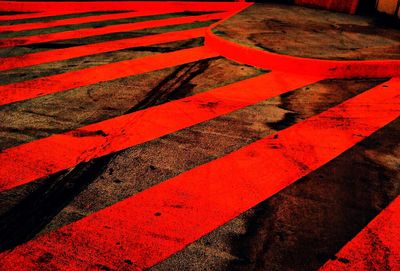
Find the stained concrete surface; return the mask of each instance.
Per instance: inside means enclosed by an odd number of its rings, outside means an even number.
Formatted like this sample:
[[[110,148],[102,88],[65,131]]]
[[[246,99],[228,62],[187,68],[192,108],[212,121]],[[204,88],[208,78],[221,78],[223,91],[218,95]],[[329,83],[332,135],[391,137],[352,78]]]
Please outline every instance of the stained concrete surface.
[[[212,30],[220,36],[243,45],[285,55],[321,59],[352,60],[379,59],[400,59],[400,22],[390,24],[376,17],[365,17],[295,6],[274,4],[254,4],[216,27]]]

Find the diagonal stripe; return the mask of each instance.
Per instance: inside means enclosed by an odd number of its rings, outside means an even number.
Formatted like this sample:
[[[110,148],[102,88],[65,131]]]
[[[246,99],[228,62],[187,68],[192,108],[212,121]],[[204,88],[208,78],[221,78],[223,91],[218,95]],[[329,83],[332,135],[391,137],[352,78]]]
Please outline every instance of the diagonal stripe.
[[[133,11],[135,12],[128,12],[112,14],[109,14],[93,16],[74,18],[60,20],[56,20],[48,22],[24,23],[14,25],[10,25],[0,26],[0,32],[5,31],[19,31],[30,30],[53,27],[69,25],[103,21],[120,19],[137,17],[153,15],[159,15],[171,12],[167,11],[163,12],[157,11],[147,11],[139,12]]]
[[[189,244],[281,190],[339,155],[398,117],[400,113],[400,96],[398,91],[400,87],[400,78],[395,78],[322,113],[249,145],[228,155],[193,169],[83,219],[37,238],[0,255],[0,261],[7,270],[31,270],[51,268],[58,269],[68,266],[69,270],[116,269],[142,270],[152,266],[180,250]],[[43,255],[51,255],[50,261],[37,261]]]
[[[136,59],[117,62],[64,73],[51,76],[34,79],[7,85],[0,86],[0,105],[11,103],[59,92],[79,87],[86,86],[97,83],[121,78],[183,64],[203,59],[218,56],[206,47],[196,47],[198,48],[185,49],[169,53],[157,54]]]
[[[68,12],[63,11],[65,10],[60,10],[58,11],[39,11],[41,12],[36,11],[33,13],[22,14],[14,15],[6,15],[0,16],[0,21],[9,21],[20,20],[33,19],[58,16],[73,14],[77,14],[86,13],[86,12],[79,10]]]
[[[148,22],[171,18],[181,18],[187,16],[197,16],[209,14],[214,14],[217,12],[191,12],[187,11],[183,12],[162,12],[162,13],[151,11],[144,12],[136,12],[137,16],[127,16],[127,18],[120,18],[109,20],[102,20],[94,22],[83,23],[77,24],[69,24],[62,26],[58,26],[38,29],[18,31],[14,31],[0,32],[0,40],[19,38],[24,39],[22,38],[38,35],[49,35],[53,33],[59,33],[75,31],[86,29],[96,29],[118,25],[138,23],[141,22]],[[82,17],[75,19],[85,19],[89,20],[93,18],[97,18],[97,16],[89,17]],[[40,47],[41,44],[34,46],[27,46],[30,47]],[[119,16],[125,17],[125,16],[118,12]],[[98,16],[104,16],[104,14],[98,14]],[[137,31],[131,32],[129,33],[133,34],[137,32]],[[107,16],[111,16],[111,14],[106,14]],[[89,36],[93,38],[97,36]],[[176,28],[179,25],[175,25]],[[154,28],[149,29],[153,30]],[[104,35],[100,36],[103,37]]]
[[[198,37],[203,36],[206,28],[196,28],[198,29],[193,29],[146,36],[142,37],[126,39],[106,42],[77,46],[61,49],[56,49],[48,51],[36,53],[28,54],[16,57],[2,58],[0,65],[0,71],[3,71],[12,69],[25,67],[52,62],[85,56],[121,50],[134,47],[151,45],[195,38]]]
[[[74,166],[79,163],[133,146],[219,116],[272,97],[318,81],[320,78],[277,73],[273,72],[268,74],[245,80],[223,87],[215,89],[183,99],[178,100],[87,126],[68,133],[56,135],[8,149],[0,153],[0,192]]]
[[[336,255],[336,259],[328,261],[323,267],[318,270],[323,271],[348,271],[371,270],[397,270],[400,266],[400,196],[399,196],[385,209],[352,240],[343,247]]]
[[[50,34],[46,34],[6,39],[0,40],[0,48],[4,48],[18,46],[40,43],[88,37],[93,36],[102,35],[121,32],[125,32],[148,28],[152,28],[164,26],[176,25],[195,22],[205,21],[223,18],[231,13],[228,12],[216,13],[203,15],[164,19],[141,22],[135,23],[131,23],[107,26],[99,28],[94,28],[60,32]]]
[[[139,11],[146,10],[176,10],[174,9],[197,11],[233,10],[245,7],[252,5],[248,3],[220,2],[182,1],[110,1],[74,1],[76,2],[70,1],[64,2],[60,1],[44,2],[40,2],[28,1],[24,2],[8,1],[1,1],[0,10],[8,11],[31,12],[41,12],[41,11],[70,13],[87,12],[112,11],[135,10]]]

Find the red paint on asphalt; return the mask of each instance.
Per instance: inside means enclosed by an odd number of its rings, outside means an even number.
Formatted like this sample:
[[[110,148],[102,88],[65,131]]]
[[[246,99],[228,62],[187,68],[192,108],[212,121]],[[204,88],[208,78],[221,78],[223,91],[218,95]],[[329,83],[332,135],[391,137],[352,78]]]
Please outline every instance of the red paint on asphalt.
[[[159,262],[309,173],[331,160],[398,117],[400,113],[400,78],[395,78],[320,114],[223,157],[189,171],[72,224],[38,238],[0,255],[1,268],[8,270],[33,270],[56,269],[80,270],[119,269],[142,270]],[[204,47],[133,60],[115,63],[0,87],[3,104],[18,101],[86,85],[128,76],[127,69],[139,73],[180,64],[176,59],[185,55],[188,62],[219,55],[243,63],[264,68],[315,75],[291,75],[275,72],[190,97],[87,126],[70,132],[31,142],[0,152],[0,192],[104,155],[136,145],[233,111],[254,103],[324,78],[375,77],[400,76],[400,60],[344,61],[309,59],[275,54],[239,45],[214,35],[209,27]],[[330,261],[321,270],[364,270],[373,265],[376,269],[397,268],[399,261],[399,198],[338,253],[338,259],[350,261],[344,266],[342,261]],[[135,10],[139,13],[149,9],[162,13],[178,9],[189,10],[215,11],[217,6],[236,13],[251,4],[152,2],[37,3],[17,2],[2,2],[1,10],[10,11],[14,9],[40,13],[0,16],[0,20],[24,18],[109,10]],[[86,29],[2,40],[0,48],[76,38],[197,21],[199,17],[210,21],[210,14],[105,27],[100,29]],[[10,69],[87,55],[97,52],[106,52],[105,43],[100,43],[27,55],[27,64],[12,66],[11,62],[19,58],[7,58],[2,67]],[[162,34],[128,40],[136,44],[163,41]],[[47,24],[53,26],[93,19],[95,16],[78,19],[55,20]],[[21,30],[27,26],[44,27],[47,23],[34,23],[8,27]],[[377,240],[392,251],[389,255],[375,246]],[[216,19],[227,18],[234,13],[212,14]],[[39,262],[40,256],[53,255],[49,262]],[[118,46],[130,46],[125,39],[109,51],[117,50]],[[134,66],[148,64],[142,69]],[[88,50],[80,52],[76,48]],[[207,107],[210,102],[215,106]],[[66,74],[74,77],[68,79]]]
[[[49,76],[6,85],[0,86],[0,105],[11,103],[46,95],[107,81],[135,75],[143,73],[166,68],[217,56],[214,52],[203,46],[189,49],[185,49],[172,52],[147,56],[135,59],[111,63]]]
[[[152,28],[198,22],[220,19],[229,15],[229,12],[221,12],[217,13],[203,15],[189,16],[155,20],[133,23],[129,23],[107,26],[99,28],[93,28],[73,30],[54,33],[20,37],[16,38],[2,39],[0,41],[0,48],[3,48],[41,43],[65,40],[82,38],[101,35],[139,30],[148,28]]]
[[[158,10],[163,11],[181,9],[179,10],[202,11],[213,11],[220,10],[231,11],[252,5],[252,3],[213,2],[175,1],[93,1],[59,2],[55,1],[49,2],[40,2],[28,1],[24,2],[14,1],[1,1],[0,11],[7,11],[30,12],[51,12],[61,14],[106,11],[120,11],[127,10],[132,11],[153,10]]]
[[[91,55],[109,52],[121,50],[134,47],[166,43],[176,41],[190,39],[204,36],[206,28],[196,28],[187,30],[170,32],[159,34],[149,35],[141,37],[104,42],[92,44],[70,47],[61,49],[57,49],[14,57],[2,58],[0,64],[0,71],[26,67],[41,64],[58,61],[74,58]]]
[[[373,270],[391,270],[393,271],[400,270],[400,196],[396,196],[398,197],[386,208],[369,224],[336,254],[336,259],[328,261],[319,271],[350,271]]]
[[[7,270],[24,270],[63,269],[67,266],[69,271],[111,269],[143,270],[165,259],[206,234],[215,229],[325,164],[400,116],[400,78],[395,78],[326,111],[258,141],[230,154],[195,168],[100,211],[50,233],[45,234],[0,255],[3,268]],[[49,261],[37,261],[44,254],[52,256]]]
[[[208,29],[205,36],[205,45],[212,48],[222,56],[234,61],[265,69],[276,70],[293,73],[312,74],[326,77],[327,78],[376,78],[395,77],[400,76],[400,60],[393,60],[389,59],[383,60],[328,60],[305,58],[287,55],[279,54],[245,46],[223,38],[214,33],[211,29],[224,21],[219,21]]]
[[[82,162],[106,155],[139,144],[216,117],[312,83],[321,79],[317,77],[302,76],[273,72],[268,74],[245,80],[226,86],[210,90],[196,95],[118,117],[83,127],[74,131],[45,138],[5,150],[0,153],[0,192],[48,175],[74,166]],[[213,107],[207,107],[210,103]]]
[[[50,19],[45,17],[49,17],[58,16],[73,14],[77,14],[86,13],[86,12],[78,10],[74,12],[65,12],[64,10],[54,11],[51,12],[43,10],[44,11],[36,11],[32,13],[28,13],[12,15],[1,15],[0,17],[0,21],[13,21],[17,20],[36,19],[41,19],[43,18]],[[0,11],[4,10],[3,2],[2,1],[2,6],[0,6]],[[14,2],[14,5],[19,4]]]
[[[96,22],[110,20],[122,19],[127,18],[132,18],[140,16],[153,15],[160,13],[148,12],[138,12],[132,11],[134,12],[127,12],[114,14],[110,14],[80,17],[76,18],[64,19],[57,19],[52,21],[46,22],[24,23],[17,24],[13,25],[8,25],[0,26],[0,33],[6,31],[12,31],[14,32],[19,31],[39,29],[46,28],[78,24]]]

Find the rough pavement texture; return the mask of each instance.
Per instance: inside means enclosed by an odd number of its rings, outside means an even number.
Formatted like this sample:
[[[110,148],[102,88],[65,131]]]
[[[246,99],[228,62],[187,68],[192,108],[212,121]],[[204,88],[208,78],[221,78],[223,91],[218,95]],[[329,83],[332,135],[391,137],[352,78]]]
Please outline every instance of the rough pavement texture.
[[[213,29],[214,32],[223,37],[246,46],[257,48],[276,53],[309,58],[347,60],[380,59],[400,59],[400,31],[398,25],[391,25],[376,18],[356,16],[302,7],[273,4],[254,4]]]
[[[400,120],[398,119],[366,140],[321,168],[191,245],[165,261],[153,267],[152,271],[177,270],[273,270],[315,270],[334,254],[400,193],[400,149],[398,139]],[[385,81],[381,79],[373,80],[354,79],[350,80],[325,80],[166,136],[77,166],[71,169],[0,194],[0,249],[10,248],[37,235],[70,223],[192,168],[227,154],[276,131],[280,130],[317,114]],[[93,85],[0,107],[0,151],[15,146],[41,138],[208,90],[267,72],[221,58],[215,58]],[[322,11],[276,5],[257,5],[232,19],[241,29],[223,24],[217,31],[225,31],[226,36],[247,33],[238,42],[272,51],[283,51],[294,55],[300,51],[318,58],[355,59],[370,57],[399,58],[399,48],[392,45],[398,44],[400,35],[389,28],[373,28],[367,19]],[[188,41],[178,42],[107,53],[5,72],[0,75],[0,84],[5,84],[112,62],[202,45],[202,38]],[[0,54],[10,56],[99,41],[152,34],[203,26],[212,23],[208,22],[155,29],[39,45],[0,50]],[[308,19],[303,20],[293,17],[296,10]],[[291,38],[290,42],[282,41],[283,33]],[[265,21],[256,20],[256,16],[265,16]],[[365,39],[368,43],[359,43]]]

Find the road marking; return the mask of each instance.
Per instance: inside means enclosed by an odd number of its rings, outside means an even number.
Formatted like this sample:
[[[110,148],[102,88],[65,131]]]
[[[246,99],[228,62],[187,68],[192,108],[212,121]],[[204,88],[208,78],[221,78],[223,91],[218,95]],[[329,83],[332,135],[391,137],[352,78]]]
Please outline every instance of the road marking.
[[[167,258],[181,249],[283,189],[302,177],[322,166],[398,117],[400,113],[400,78],[395,78],[308,119],[258,141],[230,154],[195,168],[73,223],[30,241],[0,255],[0,259],[5,270],[63,269],[66,265],[70,271],[80,270],[115,269],[143,270]],[[48,261],[38,261],[44,255],[51,255]]]
[[[63,11],[65,10],[60,10],[58,11],[32,11],[33,13],[20,14],[14,15],[1,15],[0,17],[0,21],[8,21],[21,20],[43,18],[56,16],[73,15],[71,14],[78,15],[84,13],[89,13],[81,10],[79,10],[68,12]],[[12,4],[16,6],[16,3]],[[0,11],[1,9],[3,7],[0,7]],[[3,6],[3,1],[2,4]],[[25,11],[28,12],[30,11]]]
[[[224,18],[230,14],[229,12],[221,12],[217,13],[203,15],[189,16],[147,21],[142,22],[113,25],[97,28],[93,28],[83,29],[46,34],[5,39],[0,39],[0,48],[3,48],[41,43],[65,40],[82,38],[101,35],[138,30],[142,29],[176,25],[197,22],[206,21]]]
[[[174,1],[164,1],[160,2],[148,1],[102,1],[62,2],[58,1],[48,2],[32,2],[27,1],[23,2],[9,1],[1,1],[2,5],[0,7],[0,11],[36,12],[51,12],[59,14],[63,14],[89,12],[116,11],[122,11],[126,10],[130,11],[157,10],[163,11],[179,9],[183,11],[187,10],[194,11],[211,11],[222,10],[231,11],[252,5],[251,3],[214,2],[210,2]]]
[[[68,90],[75,88],[86,86],[102,82],[131,76],[143,73],[175,66],[187,63],[217,56],[215,53],[202,46],[194,48],[180,50],[168,53],[158,54],[152,55],[130,60],[116,62],[68,72],[21,82],[0,86],[0,105],[11,103]]]
[[[399,270],[400,266],[400,196],[399,196],[375,218],[358,234],[337,253],[335,260],[330,260],[318,270],[322,271],[348,271],[371,270]]]
[[[320,78],[278,73],[274,72],[259,76],[182,99],[177,100],[153,107],[83,127],[74,131],[41,139],[15,147],[0,152],[0,192],[74,166],[81,162],[88,161],[162,136],[208,120],[298,88],[320,80]]]
[[[14,31],[12,32],[38,29],[55,27],[69,25],[88,23],[120,19],[141,17],[143,16],[160,15],[172,12],[168,11],[164,12],[156,11],[144,11],[140,12],[134,11],[132,12],[128,12],[108,14],[102,15],[88,16],[75,18],[63,19],[57,19],[53,21],[46,22],[24,23],[12,25],[8,25],[0,26],[0,33],[3,31]]]
[[[103,42],[60,49],[57,49],[14,57],[2,58],[0,65],[0,71],[26,67],[41,64],[58,61],[74,58],[91,55],[121,50],[134,47],[151,45],[195,38],[203,36],[206,28],[196,28],[187,30],[163,33],[134,38]]]
[[[219,21],[208,28],[205,34],[205,44],[217,52],[222,56],[234,61],[247,64],[256,67],[271,70],[278,70],[284,72],[308,74],[330,78],[381,78],[396,77],[400,76],[400,60],[392,59],[366,60],[334,60],[306,58],[276,53],[243,45],[222,37],[212,31],[212,30],[230,17],[228,17],[223,20]]]

